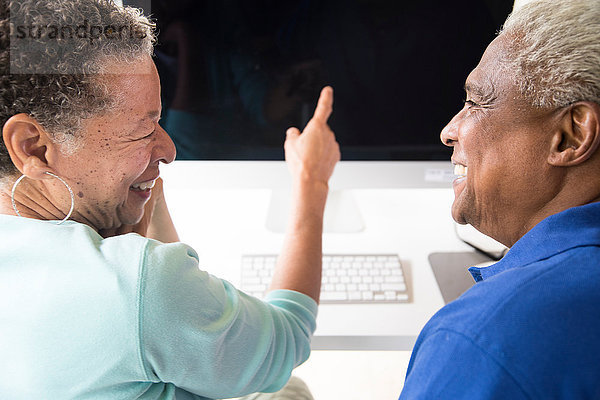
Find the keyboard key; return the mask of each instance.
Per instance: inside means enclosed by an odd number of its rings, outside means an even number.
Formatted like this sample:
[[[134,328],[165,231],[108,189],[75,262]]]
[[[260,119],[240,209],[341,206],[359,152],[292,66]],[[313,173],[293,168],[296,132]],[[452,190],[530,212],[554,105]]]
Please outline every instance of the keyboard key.
[[[346,292],[322,292],[320,296],[320,300],[323,301],[340,301],[347,300],[348,297]]]
[[[245,285],[244,288],[246,291],[253,292],[261,292],[267,289],[265,285],[260,285],[260,284],[258,285]]]
[[[385,281],[388,282],[404,282],[404,277],[400,275],[391,275],[390,277],[389,275]]]
[[[374,283],[369,285],[370,290],[372,290],[374,292],[380,291],[381,289],[381,285],[377,283]]]
[[[249,278],[253,277],[257,277],[258,275],[258,270],[254,269],[249,269],[244,271],[245,276]]]
[[[406,290],[406,286],[404,284],[398,283],[382,283],[381,286],[381,290],[386,291],[404,291]]]
[[[361,293],[357,291],[350,291],[348,294],[349,301],[350,300],[361,300],[362,298]]]

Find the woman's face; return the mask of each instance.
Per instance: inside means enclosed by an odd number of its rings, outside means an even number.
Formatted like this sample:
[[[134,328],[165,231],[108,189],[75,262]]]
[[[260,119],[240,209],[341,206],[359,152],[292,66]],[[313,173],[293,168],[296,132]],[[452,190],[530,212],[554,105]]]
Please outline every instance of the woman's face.
[[[139,222],[144,212],[144,206],[150,197],[153,184],[159,175],[159,162],[169,163],[175,159],[175,147],[168,135],[158,124],[161,108],[159,75],[150,57],[137,64],[110,65],[112,71],[126,71],[125,73],[107,74],[104,79],[110,91],[121,98],[120,105],[116,111],[86,120],[83,125],[84,136],[83,143],[79,150],[72,155],[67,156],[57,151],[53,153],[55,172],[70,184],[75,195],[75,209],[71,219],[91,225],[98,230],[113,229],[123,225],[130,225]]]

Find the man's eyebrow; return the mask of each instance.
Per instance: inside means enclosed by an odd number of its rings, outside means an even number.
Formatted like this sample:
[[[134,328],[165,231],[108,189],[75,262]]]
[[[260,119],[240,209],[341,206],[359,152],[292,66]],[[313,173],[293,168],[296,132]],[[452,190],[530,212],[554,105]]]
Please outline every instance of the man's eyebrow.
[[[484,86],[473,84],[472,82],[466,81],[464,87],[465,93],[471,93],[477,96],[478,100],[483,101],[491,101],[496,99],[497,95],[495,88],[492,84]]]

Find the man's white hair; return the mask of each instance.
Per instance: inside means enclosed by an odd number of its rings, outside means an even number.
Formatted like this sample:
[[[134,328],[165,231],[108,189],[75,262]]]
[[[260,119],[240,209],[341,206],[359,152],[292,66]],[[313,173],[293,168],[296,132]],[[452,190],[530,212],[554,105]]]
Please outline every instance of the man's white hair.
[[[522,94],[536,107],[562,107],[578,101],[592,101],[600,104],[600,0],[534,0],[516,8],[506,21],[500,34],[505,36],[511,43],[506,61]]]

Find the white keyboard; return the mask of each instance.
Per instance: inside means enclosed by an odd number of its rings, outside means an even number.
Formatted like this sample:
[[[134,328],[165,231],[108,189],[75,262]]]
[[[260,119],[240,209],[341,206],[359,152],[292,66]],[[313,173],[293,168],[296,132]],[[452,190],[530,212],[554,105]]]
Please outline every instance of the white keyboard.
[[[322,303],[405,303],[409,301],[407,285],[402,265],[397,255],[387,254],[385,255],[323,255],[323,264],[322,283],[320,299]],[[241,289],[247,293],[257,297],[263,297],[268,289],[278,255],[244,255],[242,259],[242,270]]]

